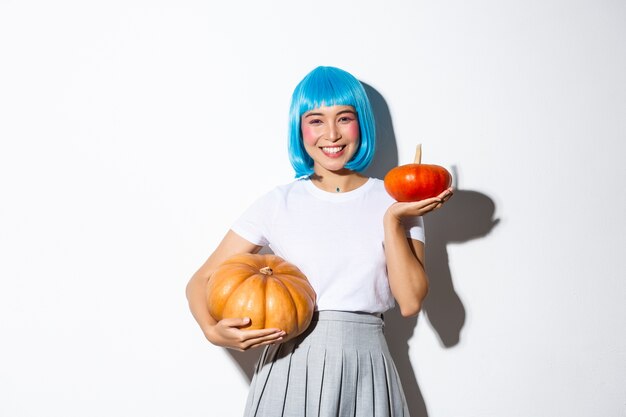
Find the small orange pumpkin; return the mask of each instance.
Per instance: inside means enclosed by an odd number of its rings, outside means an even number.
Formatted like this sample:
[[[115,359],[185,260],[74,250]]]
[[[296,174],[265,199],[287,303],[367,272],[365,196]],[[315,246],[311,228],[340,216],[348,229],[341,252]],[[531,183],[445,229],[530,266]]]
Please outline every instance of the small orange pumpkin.
[[[384,185],[389,195],[399,202],[414,202],[437,196],[450,187],[452,180],[450,173],[444,168],[438,165],[421,164],[421,145],[417,145],[414,163],[400,166],[394,168],[389,171],[384,178]]]
[[[208,281],[207,290],[207,298],[210,315],[218,321],[224,318],[238,318],[249,317],[251,321],[247,329],[279,328],[287,333],[283,340],[288,340],[302,333],[309,325],[314,311],[316,296],[305,275],[294,265],[275,255],[246,254],[234,255],[219,266]]]

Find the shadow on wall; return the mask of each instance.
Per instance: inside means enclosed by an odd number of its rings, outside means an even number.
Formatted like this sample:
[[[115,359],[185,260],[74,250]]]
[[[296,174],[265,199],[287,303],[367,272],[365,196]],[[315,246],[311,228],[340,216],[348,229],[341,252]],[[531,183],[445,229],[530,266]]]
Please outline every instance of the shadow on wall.
[[[428,215],[424,218],[427,235],[426,265],[430,281],[430,290],[423,309],[428,320],[445,348],[458,344],[462,328],[465,322],[465,309],[454,289],[447,251],[447,243],[459,243],[482,237],[488,234],[499,221],[493,218],[495,211],[495,204],[488,196],[474,191],[456,189],[453,197],[444,208]],[[418,317],[402,318],[397,308],[385,313],[385,331],[391,354],[396,364],[408,402],[410,414],[415,417],[428,417],[426,405],[418,384],[409,355],[409,343],[418,321]],[[365,173],[368,176],[382,179],[389,170],[398,165],[398,151],[390,113],[385,100],[373,87],[363,83],[373,108],[376,120],[377,140],[377,149],[374,161]],[[254,371],[254,367],[261,353],[261,349],[245,352],[226,349],[250,383]],[[265,247],[262,253],[272,253]]]
[[[442,209],[429,214],[424,217],[427,239],[425,263],[430,280],[430,289],[422,310],[445,348],[458,344],[466,316],[463,304],[455,291],[448,260],[447,243],[462,242],[482,237],[488,234],[499,221],[494,220],[495,204],[488,196],[474,191],[456,189],[453,197]],[[396,364],[406,396],[411,416],[420,417],[428,416],[426,404],[419,387],[409,354],[409,341],[412,337],[419,317],[403,318],[395,307],[385,314],[385,332],[391,354]],[[398,165],[398,153],[396,140],[390,113],[385,99],[373,88],[363,82],[375,114],[377,126],[377,149],[376,158],[365,173],[369,176],[383,179],[388,171]]]
[[[429,292],[423,307],[423,311],[432,328],[438,336],[441,344],[446,348],[458,345],[466,316],[465,307],[455,291],[451,274],[447,249],[447,243],[462,242],[482,237],[488,234],[499,221],[492,216],[495,212],[495,205],[489,197],[477,192],[457,189],[452,197],[442,209],[427,215],[424,219],[427,237],[426,267],[430,282]],[[397,308],[385,313],[385,331],[391,354],[395,361],[406,394],[411,416],[424,417],[428,416],[425,400],[422,396],[410,358],[408,343],[418,322],[418,317],[405,318],[401,316]],[[457,280],[464,277],[455,276]]]

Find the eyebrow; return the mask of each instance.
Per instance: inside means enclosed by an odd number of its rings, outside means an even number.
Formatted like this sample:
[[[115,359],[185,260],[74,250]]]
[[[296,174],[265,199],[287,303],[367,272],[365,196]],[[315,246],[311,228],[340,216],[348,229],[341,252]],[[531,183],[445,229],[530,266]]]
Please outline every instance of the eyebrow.
[[[322,116],[326,115],[320,112],[313,112],[311,113],[307,113],[303,116],[306,118],[306,117],[315,116]],[[356,116],[356,112],[351,110],[346,109],[341,111],[336,114],[337,116],[343,114],[348,113],[352,114]]]

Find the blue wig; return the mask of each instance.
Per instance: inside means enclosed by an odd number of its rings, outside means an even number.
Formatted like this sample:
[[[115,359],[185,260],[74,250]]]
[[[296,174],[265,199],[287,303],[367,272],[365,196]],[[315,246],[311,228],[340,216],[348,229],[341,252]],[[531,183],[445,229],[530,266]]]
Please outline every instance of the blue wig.
[[[343,70],[333,67],[326,67],[320,66],[311,71],[295,88],[292,97],[289,120],[289,138],[288,147],[290,161],[298,178],[308,176],[313,173],[313,161],[304,148],[301,130],[301,116],[308,111],[324,106],[346,105],[354,107],[357,114],[360,132],[360,142],[357,151],[351,160],[346,164],[346,168],[359,172],[365,170],[372,161],[375,150],[375,124],[373,114],[369,100],[362,85],[354,76]]]

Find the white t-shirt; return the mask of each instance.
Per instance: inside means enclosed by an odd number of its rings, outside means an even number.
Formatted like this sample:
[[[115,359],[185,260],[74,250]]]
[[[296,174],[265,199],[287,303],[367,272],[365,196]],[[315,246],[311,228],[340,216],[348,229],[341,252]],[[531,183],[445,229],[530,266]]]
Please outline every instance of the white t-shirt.
[[[257,200],[232,226],[233,231],[253,244],[270,247],[275,254],[295,265],[306,275],[317,294],[317,310],[336,310],[381,313],[393,307],[394,301],[388,282],[384,249],[383,214],[394,201],[387,193],[382,180],[370,178],[365,184],[353,191],[341,193],[332,193],[321,190],[308,179],[302,179],[277,187]],[[421,217],[415,217],[405,222],[407,236],[424,242],[423,222]]]

